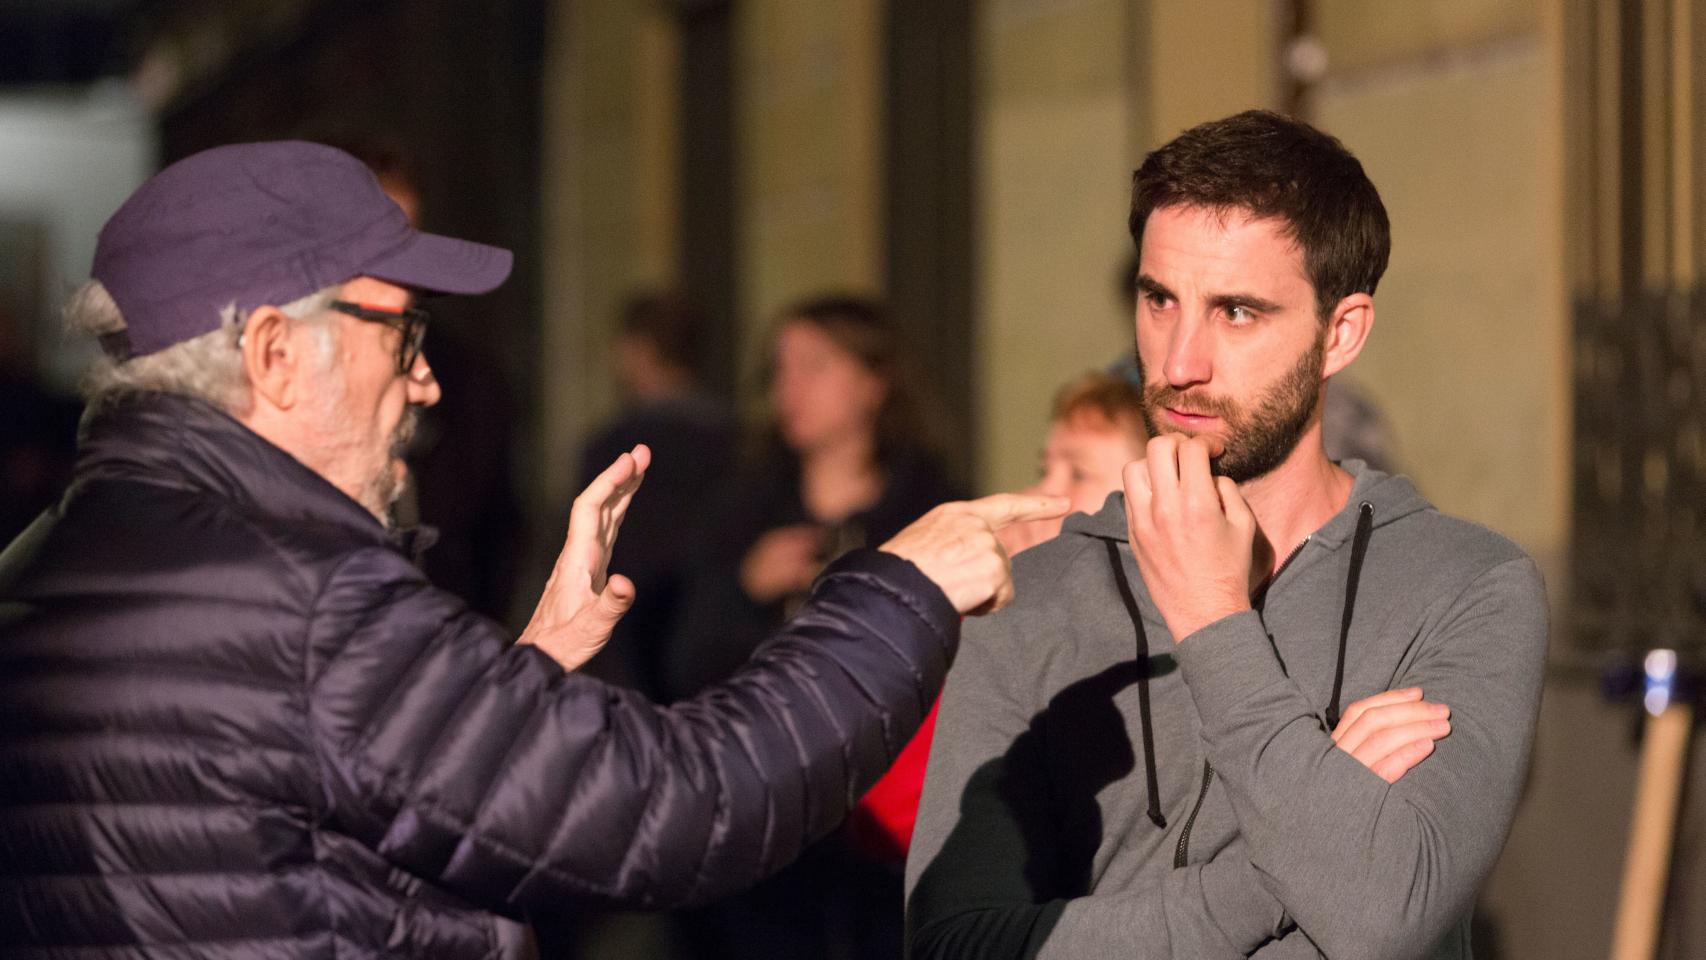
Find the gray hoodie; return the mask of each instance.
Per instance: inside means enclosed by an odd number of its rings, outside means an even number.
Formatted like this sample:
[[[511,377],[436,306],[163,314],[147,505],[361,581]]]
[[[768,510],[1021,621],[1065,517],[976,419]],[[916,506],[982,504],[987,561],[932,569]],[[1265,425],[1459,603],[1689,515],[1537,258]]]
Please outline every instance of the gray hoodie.
[[[1017,601],[996,616],[969,622],[944,694],[907,873],[909,951],[912,958],[1078,957],[1468,957],[1468,914],[1504,841],[1522,783],[1537,712],[1547,631],[1547,607],[1537,569],[1520,548],[1485,528],[1440,514],[1407,481],[1346,461],[1357,482],[1346,506],[1286,561],[1252,611],[1223,618],[1176,645],[1142,583],[1127,542],[1122,494],[1113,494],[1098,514],[1069,517],[1061,536],[1016,558]],[[1327,718],[1360,698],[1406,685],[1452,707],[1453,731],[1427,759],[1391,786],[1334,745]]]

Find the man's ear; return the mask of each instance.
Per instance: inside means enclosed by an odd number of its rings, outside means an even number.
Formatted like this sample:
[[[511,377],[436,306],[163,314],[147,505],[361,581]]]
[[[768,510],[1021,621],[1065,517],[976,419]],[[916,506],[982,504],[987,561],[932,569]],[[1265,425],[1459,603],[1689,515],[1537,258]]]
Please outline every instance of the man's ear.
[[[1339,300],[1328,322],[1324,342],[1323,377],[1330,377],[1345,368],[1359,355],[1374,324],[1375,312],[1372,297],[1365,293],[1356,293]]]
[[[299,401],[301,389],[299,373],[302,357],[294,332],[294,323],[275,306],[263,306],[252,311],[246,320],[239,345],[243,366],[253,390],[256,403],[262,402],[281,410],[288,410]]]

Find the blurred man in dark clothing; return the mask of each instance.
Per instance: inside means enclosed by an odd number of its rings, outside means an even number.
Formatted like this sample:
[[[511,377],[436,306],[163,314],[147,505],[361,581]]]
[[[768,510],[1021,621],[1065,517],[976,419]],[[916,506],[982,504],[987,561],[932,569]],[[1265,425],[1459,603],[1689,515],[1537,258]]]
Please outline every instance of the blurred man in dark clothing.
[[[586,668],[597,676],[637,688],[654,699],[665,699],[664,644],[675,628],[685,570],[685,551],[682,544],[683,516],[695,516],[724,482],[735,453],[738,432],[727,406],[702,391],[697,351],[706,333],[703,317],[678,295],[646,294],[634,297],[623,309],[615,349],[616,371],[625,409],[586,444],[581,461],[580,489],[617,456],[644,442],[657,456],[612,556],[612,568],[631,578],[638,588],[634,606],[618,625],[609,645]]]
[[[0,546],[10,541],[56,498],[69,478],[75,454],[76,427],[81,405],[51,392],[35,376],[17,318],[0,302],[0,419]]]

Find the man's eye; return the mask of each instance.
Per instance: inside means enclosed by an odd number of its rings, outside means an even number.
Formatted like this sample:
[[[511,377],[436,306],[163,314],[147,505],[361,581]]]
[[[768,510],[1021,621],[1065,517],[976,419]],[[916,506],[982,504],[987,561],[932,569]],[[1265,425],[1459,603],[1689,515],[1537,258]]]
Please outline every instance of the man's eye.
[[[1146,304],[1153,310],[1162,310],[1169,306],[1171,302],[1168,296],[1151,291],[1144,293],[1143,297]]]
[[[1231,305],[1226,308],[1227,319],[1234,325],[1244,325],[1253,321],[1256,317],[1255,313],[1246,306],[1238,305]]]

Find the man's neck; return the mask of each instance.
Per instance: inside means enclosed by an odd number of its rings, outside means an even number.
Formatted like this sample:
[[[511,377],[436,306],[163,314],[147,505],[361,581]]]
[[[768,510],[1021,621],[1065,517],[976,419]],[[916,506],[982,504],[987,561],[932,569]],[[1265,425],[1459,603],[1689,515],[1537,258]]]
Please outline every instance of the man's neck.
[[[1318,421],[1305,434],[1286,461],[1269,473],[1240,486],[1240,491],[1255,516],[1262,535],[1271,547],[1271,557],[1258,551],[1255,581],[1260,582],[1269,579],[1305,539],[1323,526],[1344,507],[1354,486],[1354,478],[1327,458],[1322,443],[1320,425]]]

